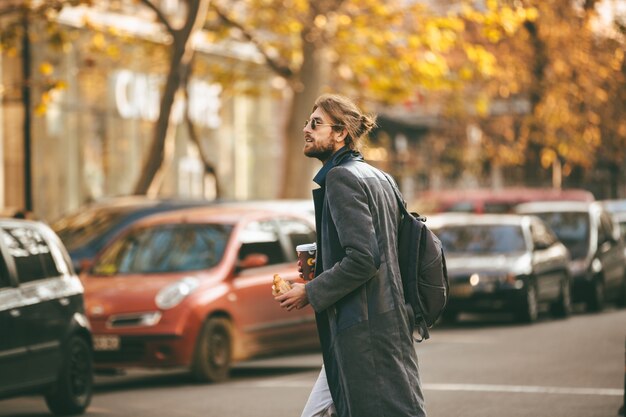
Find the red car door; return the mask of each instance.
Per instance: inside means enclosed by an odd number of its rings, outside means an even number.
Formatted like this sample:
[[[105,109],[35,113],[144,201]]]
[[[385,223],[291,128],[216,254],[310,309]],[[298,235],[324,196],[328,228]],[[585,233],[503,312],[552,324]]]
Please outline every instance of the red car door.
[[[311,308],[289,311],[282,309],[272,296],[273,275],[278,274],[287,281],[302,281],[299,277],[295,257],[285,245],[280,236],[275,222],[269,220],[265,221],[255,221],[248,224],[240,236],[241,245],[238,258],[243,261],[247,256],[260,254],[267,256],[267,264],[260,267],[246,269],[237,273],[233,280],[233,288],[238,308],[237,315],[239,319],[236,324],[246,339],[252,343],[257,353],[296,348],[312,343],[310,339],[317,340],[314,328],[314,315]]]

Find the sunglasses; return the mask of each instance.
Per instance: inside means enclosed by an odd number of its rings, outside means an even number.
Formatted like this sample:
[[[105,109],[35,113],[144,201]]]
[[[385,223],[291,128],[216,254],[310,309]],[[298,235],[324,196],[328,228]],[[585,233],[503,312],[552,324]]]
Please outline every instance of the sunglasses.
[[[330,127],[344,126],[339,124],[335,124],[321,123],[318,119],[314,118],[309,120],[305,120],[304,125],[305,128],[310,122],[311,128],[312,130],[316,130],[317,126],[332,126]]]

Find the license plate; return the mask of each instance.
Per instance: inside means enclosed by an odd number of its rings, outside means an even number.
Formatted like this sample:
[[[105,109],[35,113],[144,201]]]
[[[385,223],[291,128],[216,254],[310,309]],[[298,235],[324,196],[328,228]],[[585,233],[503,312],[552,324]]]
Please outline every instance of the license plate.
[[[462,298],[471,296],[473,291],[472,286],[468,284],[469,285],[455,285],[450,287],[450,293],[451,297]]]
[[[96,335],[93,338],[94,351],[115,351],[120,349],[120,337],[113,335],[99,335],[101,336]]]

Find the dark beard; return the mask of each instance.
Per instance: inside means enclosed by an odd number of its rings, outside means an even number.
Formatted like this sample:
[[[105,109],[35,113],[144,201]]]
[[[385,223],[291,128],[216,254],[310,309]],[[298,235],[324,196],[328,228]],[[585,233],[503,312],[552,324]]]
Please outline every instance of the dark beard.
[[[323,162],[324,162],[330,158],[334,152],[334,148],[332,143],[330,143],[325,146],[324,145],[320,146],[313,147],[308,149],[305,148],[304,152],[305,156],[312,158],[316,158]]]

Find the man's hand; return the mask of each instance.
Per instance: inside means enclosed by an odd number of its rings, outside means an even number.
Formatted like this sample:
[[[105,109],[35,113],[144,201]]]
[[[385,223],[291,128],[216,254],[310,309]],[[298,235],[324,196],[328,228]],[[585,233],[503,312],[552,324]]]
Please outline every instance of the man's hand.
[[[295,308],[296,309],[300,309],[304,307],[309,304],[308,298],[306,293],[305,284],[299,283],[292,283],[292,289],[287,292],[287,293],[280,295],[274,297],[276,301],[280,302],[280,306],[288,311],[290,311]]]

